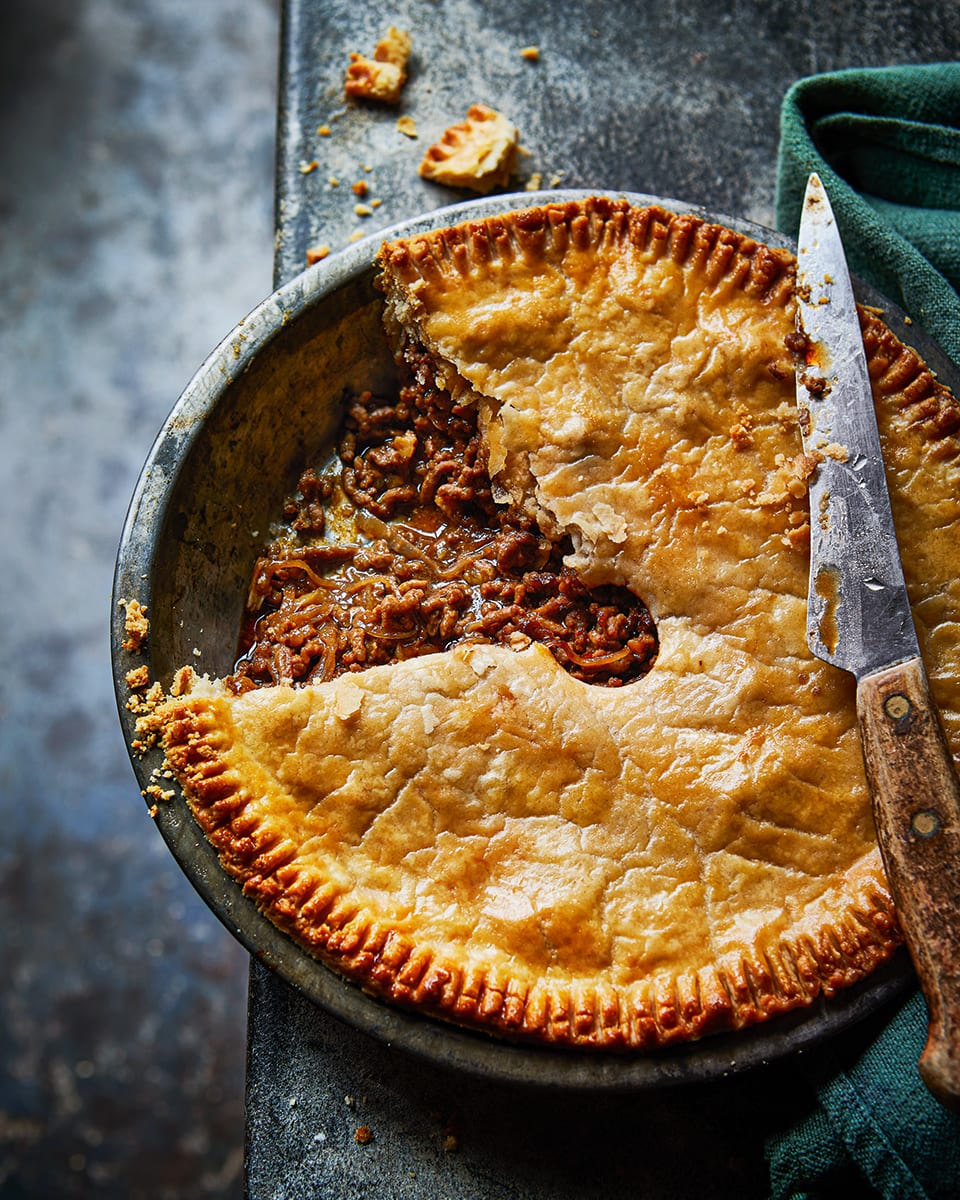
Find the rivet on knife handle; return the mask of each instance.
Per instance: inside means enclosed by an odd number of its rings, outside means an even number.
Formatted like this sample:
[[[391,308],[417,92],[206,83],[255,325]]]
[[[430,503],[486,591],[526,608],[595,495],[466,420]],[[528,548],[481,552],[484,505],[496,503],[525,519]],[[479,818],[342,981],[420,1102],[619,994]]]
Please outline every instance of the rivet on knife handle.
[[[929,1009],[928,1039],[919,1064],[920,1073],[930,1091],[946,1106],[960,1110],[960,960],[955,953],[956,931],[960,926],[960,791],[950,752],[933,705],[922,661],[915,659],[864,678],[858,686],[857,700],[865,765],[872,792],[883,801],[875,805],[878,838],[906,937]]]

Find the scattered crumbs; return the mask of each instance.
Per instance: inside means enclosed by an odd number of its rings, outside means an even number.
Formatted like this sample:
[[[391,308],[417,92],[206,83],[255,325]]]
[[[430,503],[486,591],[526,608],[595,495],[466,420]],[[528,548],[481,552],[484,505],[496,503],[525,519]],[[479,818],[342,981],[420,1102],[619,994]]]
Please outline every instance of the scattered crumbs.
[[[136,690],[148,687],[150,682],[149,673],[149,668],[145,665],[141,665],[128,671],[125,676],[125,680],[128,687],[132,690]]]
[[[125,621],[124,628],[126,637],[122,644],[122,649],[133,652],[139,652],[149,632],[149,622],[147,616],[147,610],[136,600],[126,600],[122,599],[117,602],[125,608]]]
[[[356,242],[362,239],[364,235],[361,230],[355,230],[350,236],[348,240],[350,242]]]
[[[407,114],[399,118],[395,126],[399,132],[409,138],[414,139],[418,137],[415,120]]]
[[[150,818],[155,820],[158,816],[159,810],[158,806],[155,804],[151,804],[147,810]]]
[[[369,190],[369,184],[364,180],[359,180],[352,184],[352,190],[355,195],[362,198],[368,194]]]
[[[306,253],[306,261],[308,266],[321,261],[327,257],[330,253],[330,247],[325,244],[316,246],[308,247]]]
[[[912,318],[908,315],[904,315],[904,324],[908,325],[908,326],[913,324]]]
[[[357,1144],[366,1145],[373,1141],[373,1133],[369,1126],[362,1125],[355,1130],[354,1139]]]
[[[340,180],[332,175],[328,180],[329,187],[335,188],[340,186]]]
[[[192,651],[192,655],[198,658],[202,656],[202,651],[198,647],[194,647]]]
[[[316,159],[307,162],[306,160],[301,160],[299,167],[300,173],[305,175],[311,173],[317,169],[319,164]]]
[[[378,198],[374,198],[376,199],[371,200],[371,207],[375,209],[382,205],[382,199]]]
[[[564,172],[557,172],[551,177],[549,186],[552,188],[559,186],[564,177]]]
[[[322,124],[318,126],[316,131],[318,136],[327,137],[331,136],[332,131],[328,124]]]
[[[366,172],[372,172],[373,168],[372,164],[368,164],[364,163],[366,164],[362,164],[362,169]]]
[[[354,1107],[356,1102],[354,1097],[350,1094],[344,1095],[344,1104],[350,1108]]]
[[[521,49],[520,53],[521,57],[527,61],[534,62],[539,61],[540,55],[539,47],[535,46],[529,46]]]
[[[354,206],[354,213],[360,217],[368,217],[373,215],[373,210],[368,204],[358,204]]]
[[[542,185],[542,175],[539,173],[533,173],[527,180],[524,186],[525,191],[539,191]]]
[[[144,790],[144,795],[156,801],[164,802],[172,799],[175,794],[173,790],[169,789],[162,789],[159,785],[151,784]]]

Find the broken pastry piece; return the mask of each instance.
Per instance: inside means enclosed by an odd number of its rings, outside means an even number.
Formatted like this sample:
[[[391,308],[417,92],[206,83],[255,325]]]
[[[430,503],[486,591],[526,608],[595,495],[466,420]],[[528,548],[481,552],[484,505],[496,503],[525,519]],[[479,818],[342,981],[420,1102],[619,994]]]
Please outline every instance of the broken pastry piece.
[[[428,148],[419,168],[420,176],[448,187],[469,189],[484,194],[497,187],[505,187],[514,171],[519,151],[518,130],[506,117],[483,104],[474,104],[468,110],[465,120],[448,128],[438,142]]]
[[[407,78],[406,69],[412,45],[409,33],[391,26],[376,46],[371,59],[355,52],[350,55],[351,61],[346,73],[345,92],[351,98],[369,100],[391,105],[399,103],[402,90]]]
[[[468,465],[484,464],[500,503],[568,542],[565,563],[590,587],[619,585],[646,602],[658,624],[658,655],[646,675],[615,689],[571,677],[544,645],[467,642],[306,683],[237,691],[203,679],[142,720],[141,736],[158,738],[196,818],[247,895],[303,947],[371,992],[410,1009],[517,1041],[606,1051],[651,1049],[765,1021],[856,983],[889,958],[901,940],[873,828],[850,676],[812,657],[806,642],[807,501],[794,389],[794,258],[702,218],[600,197],[506,213],[386,244],[380,253],[386,334],[397,358],[439,412],[440,397],[476,417],[484,448]],[[934,690],[954,754],[960,749],[960,499],[960,405],[875,313],[860,313],[907,583]],[[406,637],[404,609],[430,565],[422,553],[416,578],[390,577],[384,548],[374,546],[384,618],[363,617],[381,638]],[[376,451],[387,474],[415,449],[400,433]],[[443,566],[443,587],[477,566],[454,554]],[[320,611],[330,607],[329,579],[316,580],[309,600]]]

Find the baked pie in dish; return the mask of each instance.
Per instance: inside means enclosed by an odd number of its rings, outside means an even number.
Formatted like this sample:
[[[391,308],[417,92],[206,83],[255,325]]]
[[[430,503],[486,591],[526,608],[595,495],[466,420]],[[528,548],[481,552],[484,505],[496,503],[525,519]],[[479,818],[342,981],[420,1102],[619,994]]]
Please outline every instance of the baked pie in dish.
[[[335,462],[306,473],[276,538],[256,566],[237,672],[219,681],[181,670],[168,697],[139,720],[140,737],[158,741],[198,821],[245,892],[303,947],[372,993],[421,1012],[511,1039],[582,1048],[643,1050],[755,1024],[860,980],[890,956],[901,940],[875,837],[861,759],[851,678],[811,656],[805,640],[808,551],[807,481],[818,463],[802,453],[795,400],[794,262],[790,254],[696,217],[595,197],[509,213],[383,245],[379,259],[385,330],[402,376],[396,396],[352,398]],[[960,746],[960,545],[960,405],[875,311],[860,313],[908,585],[932,684],[955,754]]]

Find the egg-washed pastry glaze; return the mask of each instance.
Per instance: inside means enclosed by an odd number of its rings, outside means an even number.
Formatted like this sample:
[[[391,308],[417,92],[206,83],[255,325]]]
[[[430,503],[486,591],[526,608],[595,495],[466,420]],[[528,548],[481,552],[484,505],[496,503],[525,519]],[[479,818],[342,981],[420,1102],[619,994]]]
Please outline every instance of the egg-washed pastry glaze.
[[[197,818],[246,892],[305,948],[379,996],[498,1035],[572,1047],[650,1048],[763,1021],[865,977],[901,940],[875,839],[856,726],[852,679],[811,656],[804,638],[808,561],[806,481],[817,462],[802,455],[794,396],[792,256],[699,218],[597,198],[512,213],[386,245],[380,255],[387,333],[398,354],[426,348],[451,392],[479,406],[494,485],[502,499],[535,515],[542,528],[572,538],[571,563],[590,585],[625,585],[647,602],[659,626],[659,655],[647,676],[618,690],[593,687],[567,675],[543,647],[465,646],[300,687],[262,688],[237,697],[220,683],[195,679],[140,724],[161,742]],[[860,312],[906,575],[924,654],[954,753],[960,748],[958,403],[872,311]]]

